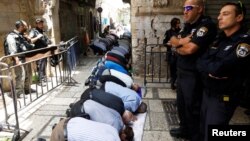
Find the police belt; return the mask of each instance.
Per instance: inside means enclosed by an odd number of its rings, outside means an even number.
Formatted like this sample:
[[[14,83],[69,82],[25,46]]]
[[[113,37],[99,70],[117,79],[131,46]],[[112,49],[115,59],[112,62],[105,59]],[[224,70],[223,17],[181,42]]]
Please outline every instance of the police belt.
[[[178,67],[177,70],[177,72],[183,74],[184,75],[195,76],[199,76],[199,72],[195,70],[191,70],[183,69]]]
[[[205,95],[206,93],[208,96],[212,96],[217,98],[221,98],[222,96],[226,95],[233,98],[234,97],[235,98],[240,96],[240,91],[235,91],[237,90],[231,91],[224,91],[216,90],[209,88],[204,88]]]

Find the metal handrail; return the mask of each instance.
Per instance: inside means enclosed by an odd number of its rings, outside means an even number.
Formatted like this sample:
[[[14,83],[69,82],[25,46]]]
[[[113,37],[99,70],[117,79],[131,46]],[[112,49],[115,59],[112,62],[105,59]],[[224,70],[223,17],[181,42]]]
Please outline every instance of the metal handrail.
[[[15,94],[15,89],[12,77],[11,78],[10,73],[11,75],[10,70],[8,76],[1,76],[0,74],[0,78],[1,80],[4,79],[8,79],[9,82],[11,87],[11,92],[13,100],[14,108],[15,117],[16,123],[15,128],[17,136],[17,138],[20,138],[19,122],[18,118],[17,109],[17,98]],[[5,114],[5,122],[6,124],[11,125],[8,122],[8,116],[6,105],[5,101],[4,102],[5,113],[6,115],[7,114],[6,116]],[[5,63],[1,62],[0,65],[3,66],[9,70],[9,65]],[[2,90],[1,90],[3,98],[3,100],[6,100],[4,98],[4,94]],[[9,126],[8,127],[9,129]]]

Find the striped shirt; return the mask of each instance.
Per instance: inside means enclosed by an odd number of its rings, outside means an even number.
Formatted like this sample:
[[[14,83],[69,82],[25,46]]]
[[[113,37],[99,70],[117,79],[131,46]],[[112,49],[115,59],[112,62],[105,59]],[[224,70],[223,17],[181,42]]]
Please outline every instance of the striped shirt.
[[[68,141],[120,141],[120,139],[117,130],[113,127],[107,124],[97,122],[89,120],[80,117],[76,117],[71,119],[70,119],[67,125],[68,139]]]

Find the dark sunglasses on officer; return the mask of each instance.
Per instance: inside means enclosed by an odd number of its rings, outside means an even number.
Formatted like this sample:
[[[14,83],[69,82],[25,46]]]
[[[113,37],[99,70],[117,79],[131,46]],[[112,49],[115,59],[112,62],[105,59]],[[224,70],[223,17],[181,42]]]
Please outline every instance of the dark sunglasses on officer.
[[[183,10],[187,12],[192,10],[196,7],[200,7],[197,5],[187,5],[183,7],[185,9]]]
[[[246,8],[245,7],[241,1],[239,1],[236,3],[235,4],[241,12],[243,16],[244,15],[245,17],[246,12]]]

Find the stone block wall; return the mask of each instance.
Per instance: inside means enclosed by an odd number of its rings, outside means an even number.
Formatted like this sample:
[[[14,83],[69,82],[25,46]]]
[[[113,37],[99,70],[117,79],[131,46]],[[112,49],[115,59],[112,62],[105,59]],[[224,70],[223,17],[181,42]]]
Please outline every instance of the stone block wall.
[[[143,75],[145,70],[141,69],[144,65],[144,50],[145,46],[144,42],[145,38],[147,40],[147,44],[156,44],[160,43],[161,44],[163,40],[165,31],[170,28],[170,22],[173,17],[176,17],[181,19],[182,22],[182,8],[184,1],[185,0],[177,0],[179,1],[173,0],[137,0],[135,1],[131,1],[131,22],[132,44],[132,52],[133,66],[133,70],[135,75]]]
[[[5,34],[14,29],[14,25],[15,21],[22,18],[22,19],[27,20],[28,18],[28,16],[25,16],[27,9],[24,5],[26,5],[23,3],[28,3],[28,0],[17,1],[15,0],[2,0],[0,3],[0,26],[1,24],[0,33],[0,56],[4,55],[3,54],[3,47],[2,49],[3,43],[3,41]]]

